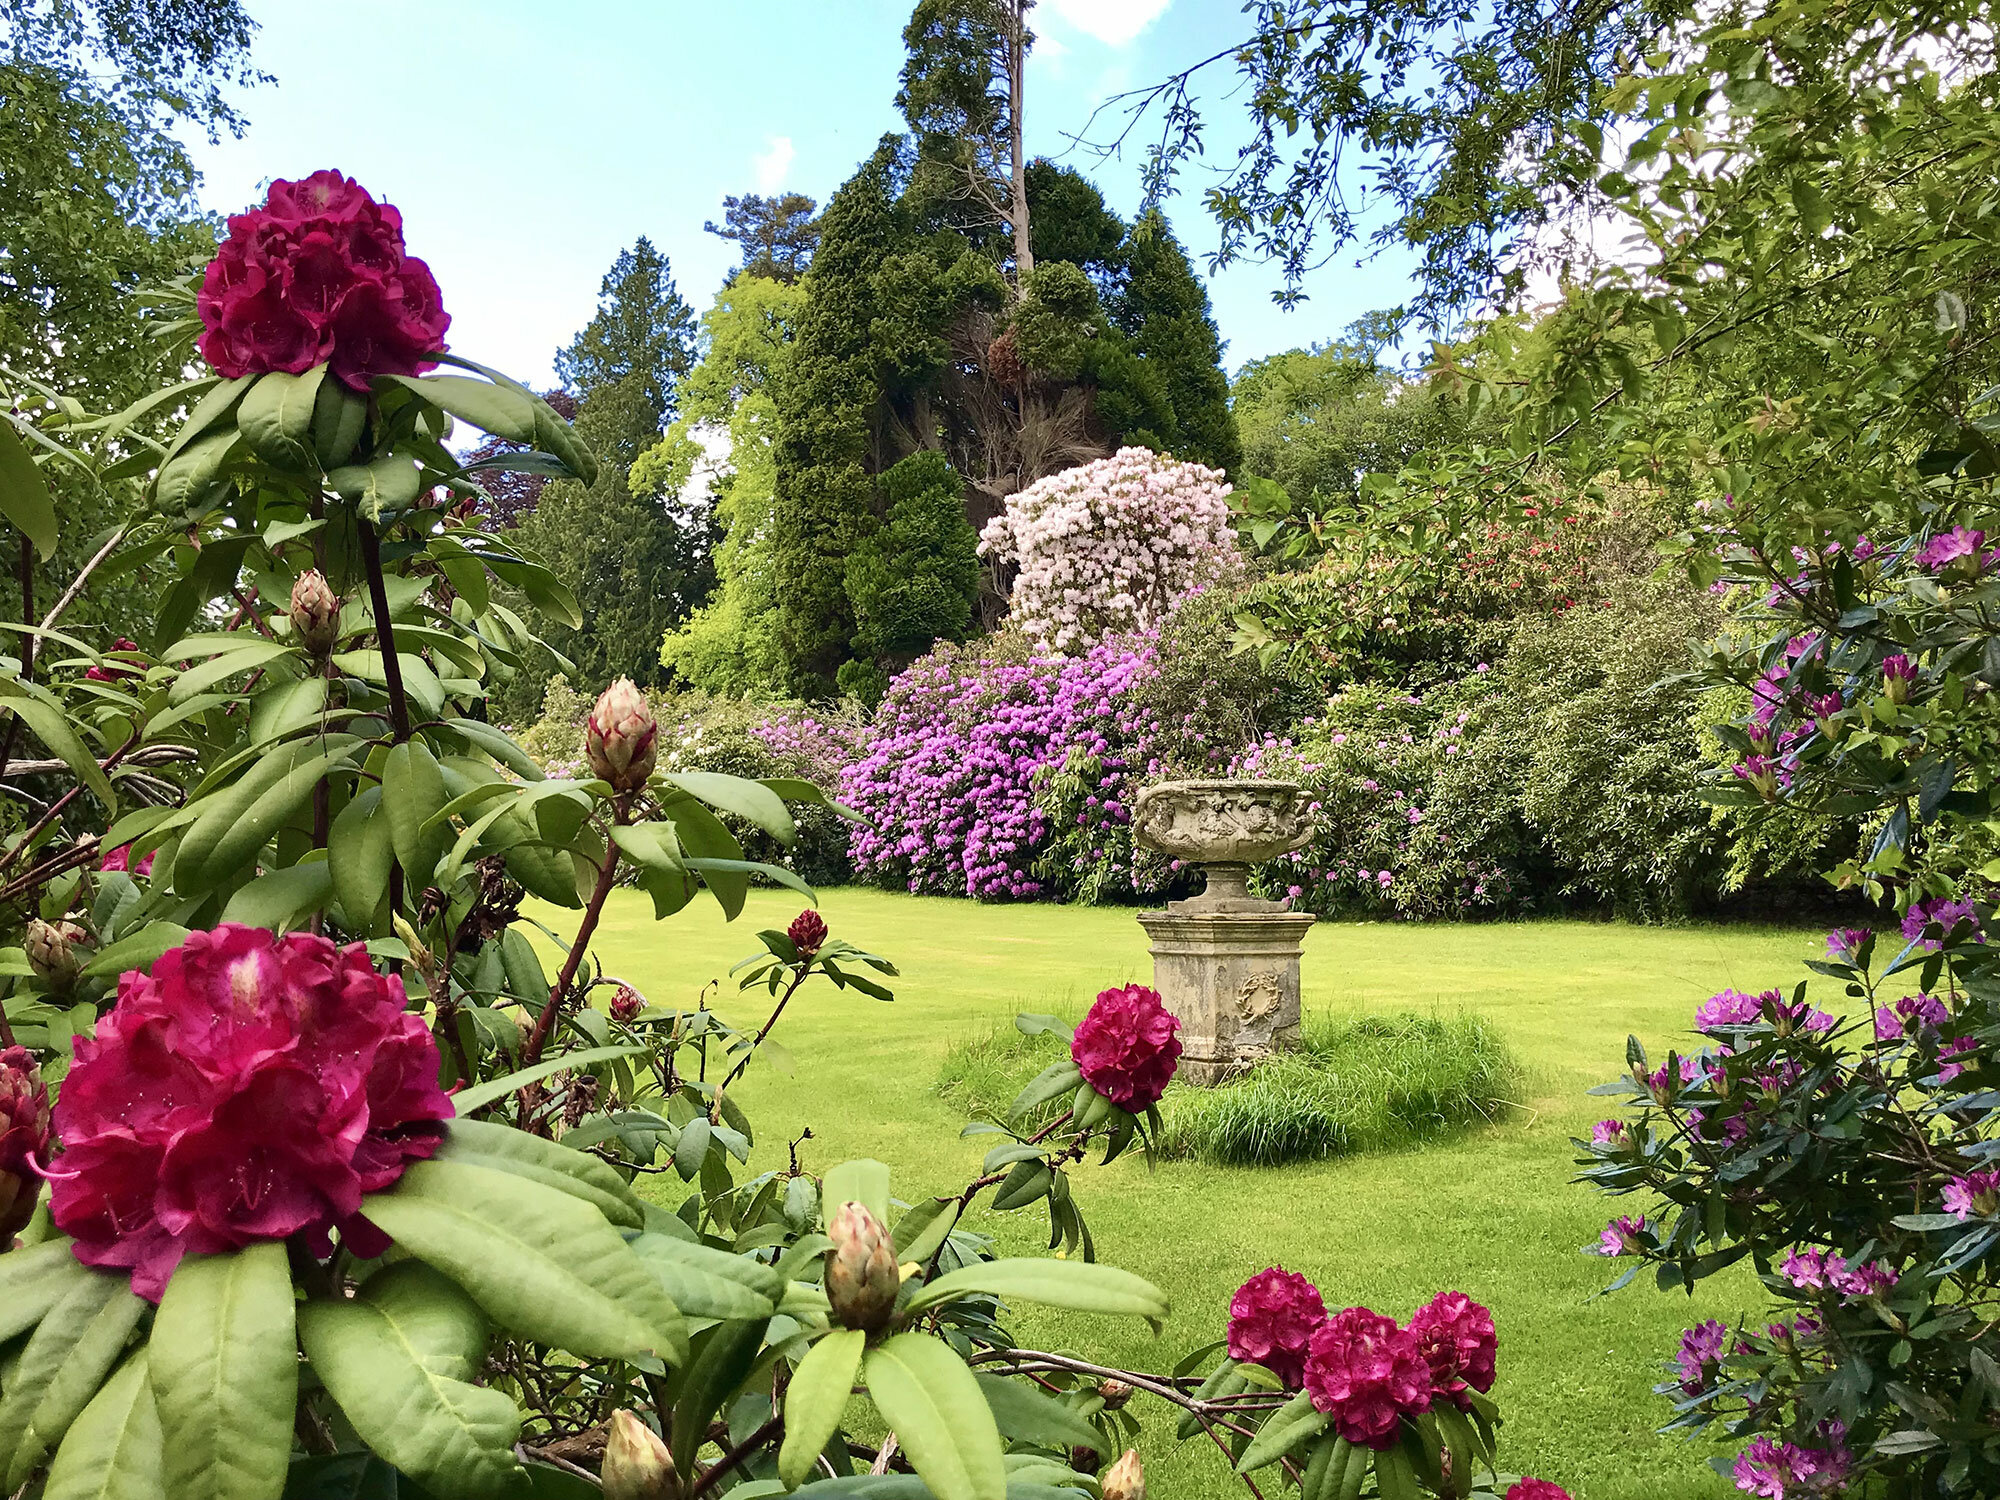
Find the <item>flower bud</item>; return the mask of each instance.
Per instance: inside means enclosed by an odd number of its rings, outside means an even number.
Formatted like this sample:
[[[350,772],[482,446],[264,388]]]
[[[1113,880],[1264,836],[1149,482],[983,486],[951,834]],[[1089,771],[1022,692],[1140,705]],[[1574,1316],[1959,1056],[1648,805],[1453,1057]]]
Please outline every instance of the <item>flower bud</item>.
[[[322,574],[317,569],[308,569],[299,576],[292,589],[289,617],[300,640],[315,657],[323,657],[330,652],[337,638],[341,604]]]
[[[667,1446],[656,1433],[628,1409],[615,1412],[610,1419],[608,1439],[601,1470],[601,1481],[606,1500],[674,1500],[678,1490],[676,1469]]]
[[[816,910],[808,909],[801,912],[787,928],[787,935],[802,958],[816,955],[828,937],[828,929],[824,920]]]
[[[27,925],[25,943],[27,956],[36,974],[54,989],[65,990],[75,981],[80,965],[74,947],[88,936],[83,929],[72,922],[51,923],[33,918]]]
[[[886,1326],[893,1312],[900,1284],[900,1275],[890,1234],[867,1208],[856,1202],[846,1202],[826,1228],[834,1247],[828,1254],[825,1287],[834,1315],[844,1327],[874,1333]]]
[[[1136,1450],[1129,1449],[1103,1476],[1101,1482],[1102,1500],[1145,1500],[1145,1488],[1143,1468]]]
[[[0,1251],[4,1251],[32,1216],[40,1193],[41,1175],[30,1159],[45,1156],[49,1142],[51,1117],[48,1093],[30,1053],[22,1046],[0,1049]]]
[[[1130,1400],[1134,1392],[1134,1387],[1127,1382],[1116,1379],[1107,1379],[1099,1386],[1099,1394],[1107,1411],[1116,1411],[1122,1409]]]
[[[645,1009],[645,1000],[629,985],[621,984],[610,1002],[609,1010],[612,1018],[621,1023],[629,1024],[637,1019]]]
[[[621,793],[643,788],[656,763],[658,727],[650,705],[629,678],[620,677],[601,694],[586,723],[585,754],[593,773]]]

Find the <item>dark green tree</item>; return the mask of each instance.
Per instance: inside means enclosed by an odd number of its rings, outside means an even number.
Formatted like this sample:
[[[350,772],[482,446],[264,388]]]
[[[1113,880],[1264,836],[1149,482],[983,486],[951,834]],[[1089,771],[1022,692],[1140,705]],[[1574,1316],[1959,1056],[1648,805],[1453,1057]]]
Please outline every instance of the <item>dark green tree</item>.
[[[1164,218],[1156,209],[1143,216],[1127,240],[1125,285],[1111,307],[1113,323],[1160,381],[1173,416],[1171,432],[1127,434],[1127,438],[1222,470],[1233,470],[1242,458],[1235,421],[1228,407],[1228,382],[1220,367],[1222,347],[1205,289]]]
[[[580,602],[585,619],[581,630],[537,613],[533,624],[552,646],[574,662],[579,690],[592,691],[619,674],[644,684],[662,680],[658,645],[666,631],[686,617],[713,589],[714,522],[710,509],[688,510],[673,497],[633,491],[630,474],[635,460],[658,440],[678,401],[680,383],[694,365],[693,314],[676,292],[665,258],[644,237],[620,256],[604,280],[598,312],[555,362],[579,403],[574,425],[601,461],[598,479],[588,487],[570,480],[548,483],[518,531],[524,544],[544,559]],[[536,712],[552,661],[523,670],[509,687],[502,709],[515,716]]]
[[[878,683],[941,640],[964,640],[982,578],[975,532],[965,517],[964,484],[942,453],[924,450],[901,460],[880,474],[877,488],[884,507],[883,524],[848,557],[846,588],[856,616],[855,659],[840,668],[839,685],[866,698],[878,695]]]
[[[875,278],[899,243],[895,198],[900,186],[900,144],[891,136],[832,198],[823,217],[821,243],[804,283],[807,299],[799,315],[789,372],[777,391],[780,420],[771,563],[778,609],[778,635],[788,674],[785,689],[813,697],[829,692],[856,628],[845,582],[848,558],[875,526],[872,474],[877,469],[880,372],[872,329],[879,312]]]
[[[1027,167],[1023,146],[1026,60],[1034,40],[1025,20],[1035,0],[919,0],[903,33],[907,54],[896,99],[917,144],[912,186],[945,224],[980,239],[1000,230],[1010,240],[1016,272],[1024,274],[1034,267]]]
[[[705,222],[704,231],[737,244],[743,259],[737,273],[789,283],[797,282],[805,273],[820,239],[820,225],[813,197],[791,192],[773,196],[751,194],[724,198],[724,225]]]
[[[678,404],[678,384],[695,365],[694,312],[678,294],[667,259],[643,235],[631,249],[623,251],[602,280],[598,310],[569,346],[555,356],[555,371],[565,386],[585,402],[593,393],[638,374],[656,435],[673,416]]]

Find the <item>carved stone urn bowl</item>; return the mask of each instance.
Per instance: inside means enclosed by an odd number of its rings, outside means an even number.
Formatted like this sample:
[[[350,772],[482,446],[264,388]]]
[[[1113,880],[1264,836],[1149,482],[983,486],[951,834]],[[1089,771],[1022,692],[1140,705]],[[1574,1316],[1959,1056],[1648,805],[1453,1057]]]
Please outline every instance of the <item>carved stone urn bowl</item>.
[[[1276,904],[1252,898],[1246,888],[1249,867],[1304,846],[1312,831],[1304,790],[1295,783],[1246,779],[1170,781],[1147,786],[1139,792],[1133,808],[1133,833],[1140,844],[1205,868],[1208,883],[1201,896],[1169,904],[1169,911],[1278,910]]]
[[[1184,1051],[1179,1077],[1201,1086],[1221,1083],[1298,1038],[1301,1014],[1299,964],[1304,936],[1314,917],[1250,895],[1246,883],[1250,866],[1302,847],[1312,833],[1306,793],[1294,783],[1240,779],[1166,782],[1144,788],[1135,799],[1132,827],[1140,844],[1203,867],[1208,878],[1202,894],[1138,916],[1151,941],[1156,986],[1169,1009],[1181,1020]]]

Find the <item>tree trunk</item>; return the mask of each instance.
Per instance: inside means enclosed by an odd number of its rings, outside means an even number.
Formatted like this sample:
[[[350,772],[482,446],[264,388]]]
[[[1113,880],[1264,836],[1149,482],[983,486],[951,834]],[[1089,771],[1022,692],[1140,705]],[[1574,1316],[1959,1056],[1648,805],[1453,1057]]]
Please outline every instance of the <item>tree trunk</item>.
[[[1010,0],[1007,47],[1009,82],[1009,128],[1011,159],[1010,181],[1012,194],[1011,217],[1018,276],[1025,276],[1033,270],[1023,137],[1027,32],[1026,15],[1034,0]]]

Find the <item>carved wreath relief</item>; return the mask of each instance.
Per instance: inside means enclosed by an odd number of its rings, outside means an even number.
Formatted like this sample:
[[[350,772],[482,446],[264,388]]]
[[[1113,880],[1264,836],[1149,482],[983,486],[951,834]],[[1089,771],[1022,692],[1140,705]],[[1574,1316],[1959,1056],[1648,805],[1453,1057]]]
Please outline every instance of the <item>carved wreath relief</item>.
[[[1281,1006],[1282,996],[1279,976],[1273,971],[1261,971],[1252,974],[1243,980],[1237,991],[1235,999],[1236,1008],[1242,1021],[1247,1024],[1255,1024],[1276,1015]]]

